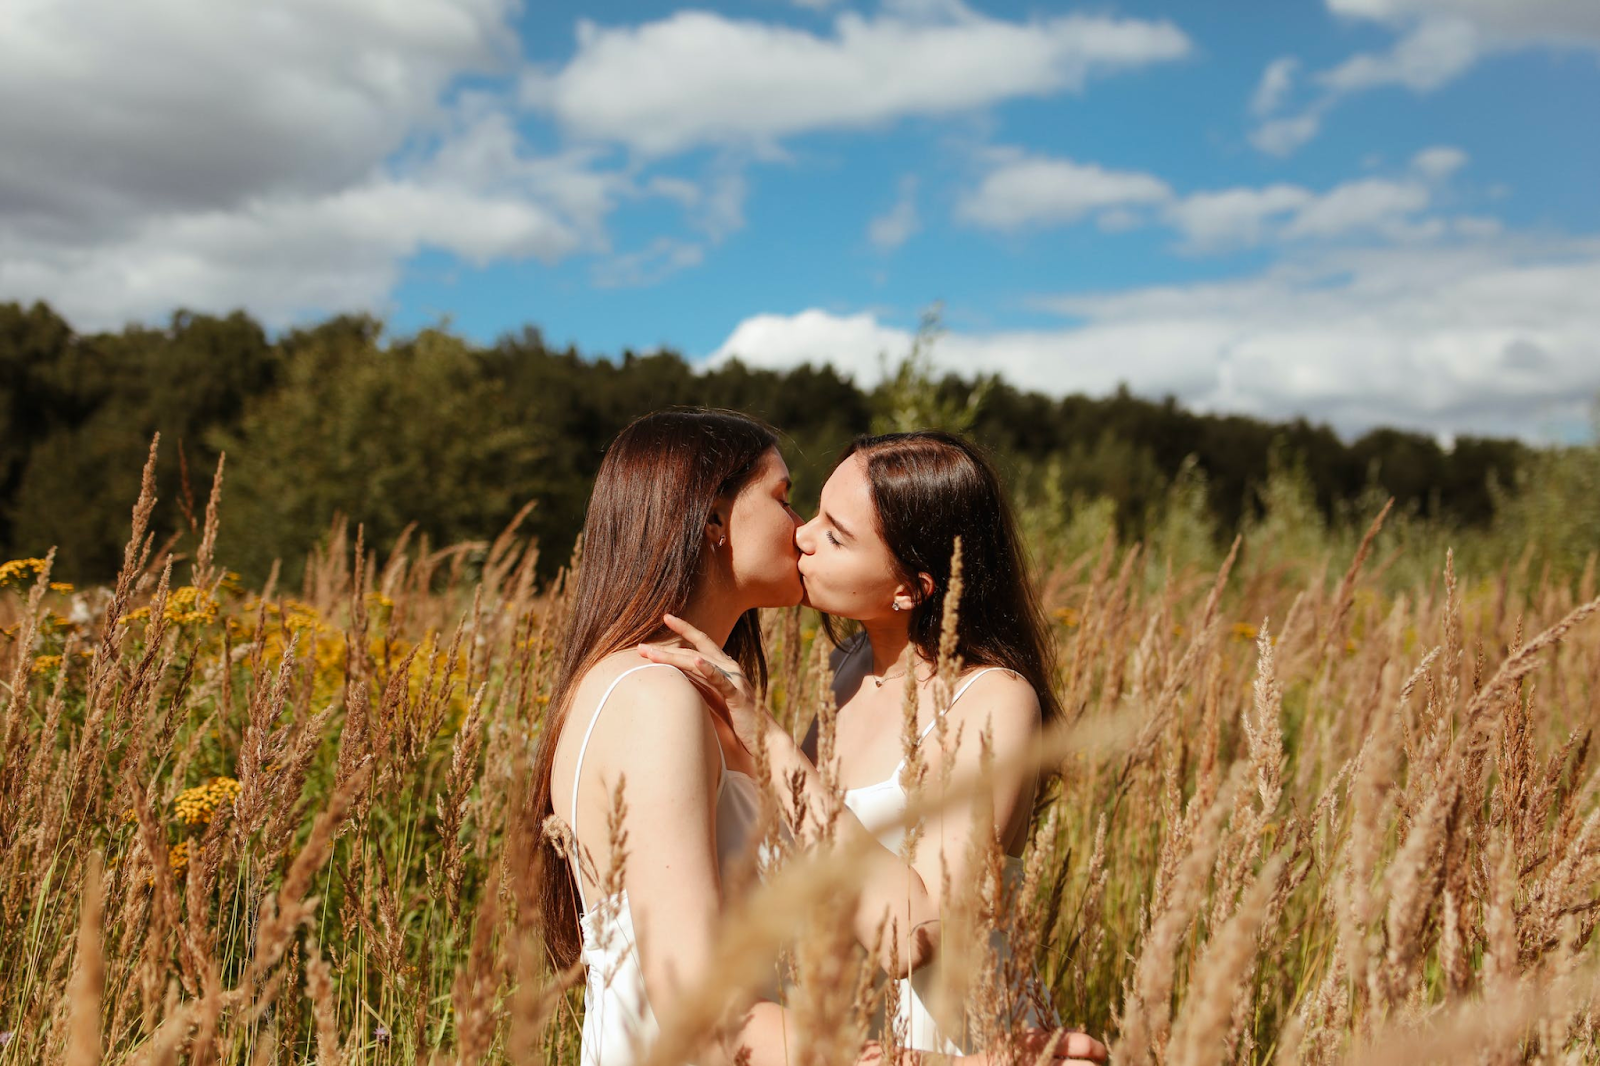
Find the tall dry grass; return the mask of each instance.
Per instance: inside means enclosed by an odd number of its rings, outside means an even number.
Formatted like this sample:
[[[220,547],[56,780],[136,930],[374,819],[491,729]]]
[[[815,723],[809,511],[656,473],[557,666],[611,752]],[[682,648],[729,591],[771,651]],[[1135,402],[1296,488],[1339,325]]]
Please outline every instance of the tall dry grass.
[[[1109,540],[1044,575],[1061,651],[1060,693],[1071,720],[1036,753],[1057,774],[1039,800],[1023,878],[1003,878],[997,839],[977,840],[972,884],[951,885],[940,945],[969,1031],[1002,1048],[1028,1005],[1107,1038],[1117,1063],[1598,1062],[1594,930],[1600,911],[1600,775],[1591,764],[1591,733],[1600,710],[1600,632],[1592,566],[1576,577],[1458,574],[1447,555],[1430,578],[1395,590],[1372,571],[1393,565],[1380,514],[1345,562],[1274,556],[1272,543],[1239,545],[1210,573]],[[524,804],[528,752],[540,726],[571,584],[536,582],[537,547],[509,528],[491,542],[435,547],[408,537],[382,558],[337,526],[292,595],[276,579],[247,591],[220,564],[223,476],[186,542],[153,542],[153,446],[121,571],[112,588],[79,591],[50,583],[51,556],[0,567],[0,1064],[576,1062],[582,974],[547,966],[532,892],[547,825]],[[828,843],[837,808],[773,794],[768,811],[769,876],[729,912],[716,986],[690,991],[658,1050],[670,1062],[730,1019],[730,997],[783,968],[803,1062],[850,1062],[893,986],[876,979],[846,920],[856,853]],[[833,712],[812,617],[780,610],[767,616],[774,714],[798,735],[818,716],[828,753]],[[906,772],[926,805],[982,792],[982,782],[942,779],[915,760]],[[625,859],[625,824],[616,821],[608,869]],[[995,953],[987,932],[1006,929],[1016,957]]]

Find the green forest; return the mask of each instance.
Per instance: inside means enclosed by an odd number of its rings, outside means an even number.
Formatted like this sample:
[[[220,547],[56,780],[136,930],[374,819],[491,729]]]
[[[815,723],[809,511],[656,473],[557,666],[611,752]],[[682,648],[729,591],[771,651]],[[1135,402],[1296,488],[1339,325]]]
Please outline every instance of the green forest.
[[[934,424],[965,431],[996,454],[1037,542],[1088,548],[1106,533],[1158,542],[1170,557],[1224,551],[1234,534],[1298,507],[1295,529],[1353,530],[1391,496],[1402,527],[1503,562],[1582,569],[1600,543],[1600,454],[1594,446],[1539,450],[1513,440],[1462,437],[1447,451],[1429,434],[1380,428],[1346,441],[1325,425],[1193,413],[1174,402],[1130,395],[1049,397],[988,377],[936,376],[926,355],[937,328],[928,324],[910,353],[884,353],[897,372],[869,391],[824,365],[772,372],[734,362],[704,370],[671,351],[600,358],[548,345],[535,327],[482,347],[442,327],[393,338],[375,317],[343,316],[275,336],[242,311],[221,317],[179,311],[163,329],[131,325],[119,332],[81,333],[48,305],[0,305],[0,559],[36,556],[57,545],[56,574],[64,581],[99,582],[116,573],[149,439],[161,433],[156,541],[200,522],[219,455],[227,453],[220,551],[249,580],[259,580],[278,558],[289,581],[339,518],[363,525],[367,545],[384,552],[414,523],[410,536],[434,546],[493,538],[527,503],[535,504],[522,529],[538,536],[547,574],[566,560],[580,524],[590,483],[609,438],[635,415],[669,405],[710,405],[750,412],[783,430],[803,514],[843,445],[860,432]]]

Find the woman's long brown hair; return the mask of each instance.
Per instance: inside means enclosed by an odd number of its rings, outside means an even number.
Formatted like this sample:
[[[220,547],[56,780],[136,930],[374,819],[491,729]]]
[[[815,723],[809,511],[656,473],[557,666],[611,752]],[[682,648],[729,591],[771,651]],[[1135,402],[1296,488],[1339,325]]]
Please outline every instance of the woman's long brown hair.
[[[618,434],[603,459],[588,506],[583,533],[583,550],[557,674],[535,752],[529,800],[538,826],[551,812],[569,818],[571,811],[553,811],[551,789],[554,756],[575,688],[589,670],[608,655],[641,643],[661,628],[663,614],[683,611],[701,575],[705,524],[717,501],[736,495],[752,478],[766,452],[778,445],[777,433],[762,423],[735,412],[696,409],[661,411],[638,418]],[[570,864],[547,842],[538,894],[545,938],[557,966],[570,966],[580,955],[577,897]],[[757,611],[749,610],[737,622],[724,648],[764,688],[767,678]]]
[[[879,530],[906,586],[920,590],[917,574],[926,573],[932,578],[933,592],[917,601],[909,616],[910,642],[929,661],[937,659],[945,595],[949,586],[955,537],[962,540],[962,591],[959,605],[956,652],[966,664],[1011,668],[1035,688],[1045,726],[1062,716],[1055,688],[1054,650],[1036,592],[1027,575],[1025,557],[1012,512],[993,464],[976,445],[953,433],[931,430],[857,438],[838,459],[841,464],[857,453],[864,459]],[[823,617],[825,629],[837,645],[840,639],[833,618]]]

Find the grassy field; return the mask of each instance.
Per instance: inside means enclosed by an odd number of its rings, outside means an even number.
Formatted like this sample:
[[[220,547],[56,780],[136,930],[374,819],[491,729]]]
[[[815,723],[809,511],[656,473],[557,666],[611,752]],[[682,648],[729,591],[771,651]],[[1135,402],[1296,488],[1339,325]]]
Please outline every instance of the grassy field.
[[[953,895],[946,951],[964,959],[972,1026],[997,1038],[1029,995],[1111,1043],[1116,1065],[1242,1063],[1597,1062],[1595,930],[1600,913],[1600,785],[1590,741],[1600,709],[1600,631],[1594,562],[1572,573],[1478,544],[1456,569],[1443,541],[1373,507],[1345,532],[1331,532],[1279,499],[1228,554],[1185,534],[1182,499],[1150,549],[1119,543],[1087,514],[1028,513],[1060,654],[1060,694],[1071,719],[1040,751],[1058,775],[1040,801],[1022,883],[989,876]],[[0,566],[0,1064],[577,1062],[582,976],[545,965],[530,879],[545,828],[522,800],[566,610],[565,582],[535,583],[536,546],[509,529],[492,542],[437,547],[405,541],[381,558],[339,526],[294,588],[241,588],[218,549],[220,471],[203,527],[184,543],[149,540],[150,468],[116,586],[82,590],[51,583],[49,557]],[[728,926],[721,987],[690,998],[696,1022],[714,1019],[727,988],[752,980],[780,947],[813,1063],[849,1062],[878,988],[842,925],[849,859],[818,865],[794,854]],[[773,711],[796,731],[830,715],[815,616],[795,609],[767,617]],[[981,930],[1001,923],[1039,981],[989,956]],[[964,783],[927,781],[928,803]]]

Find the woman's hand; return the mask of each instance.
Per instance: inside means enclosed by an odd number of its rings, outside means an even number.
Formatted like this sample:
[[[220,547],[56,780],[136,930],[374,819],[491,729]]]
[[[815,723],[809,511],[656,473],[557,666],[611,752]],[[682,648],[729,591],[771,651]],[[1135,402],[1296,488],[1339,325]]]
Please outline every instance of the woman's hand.
[[[690,649],[653,644],[640,644],[639,651],[649,660],[677,667],[716,703],[725,706],[734,733],[747,750],[754,752],[773,720],[759,705],[753,686],[736,661],[703,632],[683,619],[669,614],[663,616],[664,624],[689,642]]]
[[[1105,1045],[1081,1031],[1028,1028],[1015,1037],[1015,1050],[1021,1054],[1020,1062],[1030,1064],[1038,1062],[1053,1038],[1059,1037],[1045,1062],[1073,1066],[1098,1066],[1108,1061],[1109,1051]],[[1010,1064],[1014,1058],[1006,1052],[998,1050],[960,1057],[962,1061],[983,1066]]]
[[[1100,1066],[1108,1061],[1109,1053],[1104,1044],[1080,1031],[1028,1028],[1017,1034],[1012,1051],[987,1051],[966,1055],[950,1055],[902,1050],[899,1062],[919,1062],[925,1065],[964,1062],[979,1066],[1032,1066],[1041,1062],[1069,1066]],[[869,1041],[857,1066],[890,1066],[884,1058],[881,1043]],[[1040,1058],[1059,1032],[1060,1036],[1045,1059]]]

